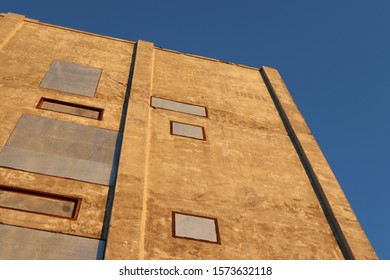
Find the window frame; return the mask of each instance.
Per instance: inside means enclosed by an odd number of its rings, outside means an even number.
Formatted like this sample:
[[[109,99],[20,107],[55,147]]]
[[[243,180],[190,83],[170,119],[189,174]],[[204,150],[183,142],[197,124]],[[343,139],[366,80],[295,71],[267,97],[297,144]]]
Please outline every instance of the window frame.
[[[181,122],[175,121],[170,120],[170,134],[173,136],[177,136],[187,138],[193,139],[197,140],[206,141],[206,135],[205,130],[203,126],[196,125],[188,123]],[[202,130],[202,134],[203,138],[199,138],[188,136],[183,135],[179,134],[174,134],[173,131],[173,124],[176,123],[192,126],[196,127],[200,127]]]
[[[41,97],[41,98],[37,104],[36,107],[38,109],[55,112],[63,114],[71,115],[81,117],[97,120],[101,121],[103,118],[104,109],[86,105],[74,103],[66,101],[59,100],[45,97]],[[45,102],[46,102],[67,106],[72,107],[98,112],[98,118],[89,117],[71,113],[54,110],[45,108],[41,108]]]
[[[202,105],[198,105],[190,103],[185,102],[177,101],[170,99],[164,98],[157,96],[150,96],[150,107],[157,109],[168,110],[166,111],[176,112],[189,115],[205,118],[208,118],[208,111],[207,107]],[[196,107],[201,107],[205,109],[205,116],[190,113],[174,110],[160,107],[156,107],[152,105],[152,100],[153,98],[157,98],[169,101],[176,103],[182,103],[180,104],[190,105]]]
[[[86,65],[71,61],[60,60],[58,59],[53,59],[48,69],[44,75],[39,85],[39,87],[43,89],[52,90],[64,93],[92,98],[96,97],[98,87],[103,73],[103,69],[94,66]],[[52,69],[57,70],[56,67],[61,67],[66,67],[74,67],[72,66],[84,68],[94,69],[99,71],[96,77],[96,84],[93,85],[93,90],[91,89],[91,93],[93,92],[93,94],[88,93],[84,92],[80,94],[80,90],[67,90],[63,88],[64,80],[57,80],[54,84],[56,85],[50,85],[50,75],[56,75],[51,73]],[[74,83],[70,80],[65,79],[66,82],[69,82],[74,85]]]
[[[81,207],[82,198],[64,195],[49,193],[33,190],[21,188],[2,185],[0,185],[0,189],[7,192],[11,192],[33,196],[46,198],[49,199],[61,201],[66,201],[76,203],[73,212],[72,217],[68,217],[64,216],[41,212],[23,209],[17,208],[16,207],[0,206],[0,209],[5,209],[18,211],[35,214],[47,216],[64,219],[75,221],[78,217]]]
[[[184,212],[173,211],[171,212],[172,218],[172,237],[174,238],[185,239],[190,240],[203,242],[221,245],[221,240],[219,228],[218,219],[213,217],[211,217],[195,214],[184,213]],[[212,241],[204,239],[200,239],[191,237],[180,236],[176,235],[176,220],[175,215],[177,214],[194,217],[201,218],[202,218],[215,221],[214,222],[214,224],[217,241]]]

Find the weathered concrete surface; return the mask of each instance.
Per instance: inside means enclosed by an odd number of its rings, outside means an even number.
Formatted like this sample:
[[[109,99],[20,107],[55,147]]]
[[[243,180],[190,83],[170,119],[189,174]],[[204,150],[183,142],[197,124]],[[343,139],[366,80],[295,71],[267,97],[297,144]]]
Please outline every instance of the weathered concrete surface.
[[[16,32],[23,24],[25,17],[21,15],[10,13],[9,13],[1,17],[0,18],[1,22],[0,27],[0,50]]]
[[[78,218],[77,220],[71,220],[24,212],[8,209],[0,208],[0,223],[30,228],[63,233],[94,238],[101,238],[103,223],[108,190],[107,186],[104,186],[62,178],[3,168],[0,168],[0,185],[4,185],[21,189],[30,190],[81,198],[81,206]]]
[[[291,125],[297,140],[301,146],[309,164],[313,170],[317,181],[324,194],[324,199],[328,202],[332,212],[346,240],[351,251],[351,255],[357,259],[378,259],[368,239],[360,225],[348,201],[330,167],[314,138],[311,134],[304,119],[295,105],[293,100],[289,92],[277,70],[269,67],[263,67],[266,76]]]
[[[126,91],[134,43],[127,41],[92,34],[42,23],[12,14],[2,14],[0,20],[0,151],[4,147],[22,114],[27,114],[115,131],[119,130],[123,104]],[[102,230],[104,223],[108,191],[108,187],[97,184],[27,172],[0,167],[0,184],[2,185],[48,193],[78,197],[82,199],[78,220],[59,218],[7,209],[0,209],[0,223],[22,227],[99,239],[102,237]],[[103,69],[94,98],[76,95],[53,90],[41,88],[40,84],[55,59]],[[42,97],[50,98],[104,109],[104,115],[102,120],[97,120],[35,108]]]
[[[144,259],[144,253],[143,245],[145,241],[144,232],[144,228],[146,212],[148,169],[149,136],[150,132],[149,123],[150,109],[149,104],[152,87],[151,85],[153,66],[154,47],[152,43],[139,41],[136,48],[136,57],[133,76],[125,128],[123,134],[123,141],[118,171],[112,214],[108,236],[105,259]]]
[[[117,185],[106,258],[153,259],[343,259],[342,255],[298,156],[288,136],[268,91],[257,69],[251,69],[193,57],[164,50],[155,49],[147,54],[145,47],[137,54],[131,101],[128,109],[135,111],[127,117],[124,146],[133,155],[132,160],[121,158],[120,177],[128,179]],[[222,244],[218,245],[196,241],[172,238],[172,210],[190,214],[216,217],[219,224]],[[153,95],[173,100],[208,107],[209,119],[160,109],[152,109],[148,106],[150,88]],[[194,124],[205,127],[207,138],[205,142],[171,136],[169,124],[171,120]],[[144,71],[143,79],[139,81],[137,71],[140,67]],[[130,146],[139,148],[135,151],[130,151]],[[136,175],[124,174],[129,170]],[[142,164],[134,167],[135,162]]]
[[[342,255],[324,216],[312,188],[265,85],[256,69],[250,69],[161,50],[155,50],[153,93],[169,99],[206,106],[210,115],[207,119],[154,109],[150,119],[151,125],[147,212],[145,239],[145,258],[150,259],[335,259],[341,259]],[[221,237],[221,245],[212,244],[196,241],[177,239],[167,242],[171,237],[171,210],[186,213],[217,218]],[[172,120],[194,124],[205,127],[207,138],[205,142],[170,136],[168,124]]]

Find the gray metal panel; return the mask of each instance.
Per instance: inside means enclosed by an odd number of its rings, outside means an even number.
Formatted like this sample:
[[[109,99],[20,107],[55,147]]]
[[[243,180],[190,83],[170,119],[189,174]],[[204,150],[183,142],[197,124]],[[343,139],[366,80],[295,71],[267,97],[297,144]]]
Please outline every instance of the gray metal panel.
[[[85,108],[76,107],[63,104],[55,103],[45,100],[40,108],[43,109],[50,110],[58,112],[71,114],[79,116],[97,119],[99,118],[99,111],[87,109]]]
[[[101,240],[87,238],[56,233],[49,232],[0,224],[0,259],[5,260],[87,260],[102,259],[105,245],[105,241]]]
[[[165,99],[160,98],[156,97],[152,97],[151,100],[151,106],[153,107],[165,109],[180,112],[189,114],[194,115],[206,117],[207,116],[206,109],[205,107],[183,103]]]
[[[16,192],[3,190],[0,190],[0,207],[4,207],[35,212],[65,217],[72,218],[76,205],[76,201],[70,201],[54,199],[55,198],[44,197],[23,193]]]
[[[38,116],[22,115],[6,145],[0,153],[0,166],[4,166],[38,173],[75,179],[95,183],[107,185],[113,185],[116,167],[114,163],[115,150],[118,133],[108,130],[39,117]]]
[[[99,81],[101,73],[101,69],[96,68],[87,66],[79,65],[78,64],[55,60],[52,64],[49,70],[46,74],[40,86],[45,88],[62,91],[70,93],[93,97],[96,91],[97,85]]]
[[[177,135],[193,138],[204,140],[204,135],[202,127],[192,125],[181,123],[176,122],[172,122],[172,134]]]
[[[217,242],[217,233],[214,219],[193,216],[175,213],[175,235],[180,237],[184,237],[202,240],[213,242]]]

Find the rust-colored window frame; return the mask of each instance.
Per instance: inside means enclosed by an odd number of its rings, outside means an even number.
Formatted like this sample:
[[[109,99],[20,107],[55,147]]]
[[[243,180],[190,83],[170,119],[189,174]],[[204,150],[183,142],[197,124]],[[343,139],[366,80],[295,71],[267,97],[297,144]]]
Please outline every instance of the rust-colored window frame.
[[[98,120],[102,120],[103,118],[104,109],[90,106],[86,105],[78,104],[70,102],[55,99],[43,97],[41,97],[41,98],[36,106],[37,109],[45,110],[50,111],[56,112],[58,113],[72,115],[91,119]],[[98,118],[88,117],[70,113],[54,110],[43,108],[42,107],[44,103],[45,102],[49,102],[61,105],[78,108],[98,112]]]
[[[206,135],[205,130],[203,126],[196,125],[188,123],[181,122],[175,121],[170,120],[170,134],[174,136],[178,136],[180,137],[193,139],[202,141],[206,141]],[[193,126],[202,128],[203,139],[199,138],[193,137],[177,134],[174,134],[173,131],[173,123],[178,123]]]
[[[159,109],[174,112],[195,116],[204,118],[208,118],[208,110],[206,106],[183,102],[170,99],[164,98],[157,96],[150,96],[150,107],[151,107],[155,109]],[[152,97],[161,99],[178,103],[189,105],[196,107],[201,107],[205,109],[205,112],[206,116],[202,116],[195,114],[188,113],[175,110],[168,109],[159,107],[156,107],[152,106]]]
[[[191,240],[209,243],[221,245],[221,241],[219,229],[218,219],[213,217],[209,217],[201,215],[187,213],[175,211],[172,211],[172,237],[175,238]],[[194,238],[181,236],[178,236],[174,233],[176,232],[175,225],[175,214],[179,214],[189,216],[208,219],[214,221],[215,229],[216,233],[217,241],[213,241],[201,239]]]
[[[70,220],[77,220],[80,210],[82,198],[56,194],[51,193],[47,193],[34,190],[29,190],[21,188],[8,186],[0,185],[0,190],[17,193],[24,194],[32,196],[42,197],[55,200],[62,201],[74,202],[76,206],[75,206],[72,217],[68,217],[57,215],[22,209],[12,207],[0,206],[0,209],[6,209],[24,212],[36,214]]]

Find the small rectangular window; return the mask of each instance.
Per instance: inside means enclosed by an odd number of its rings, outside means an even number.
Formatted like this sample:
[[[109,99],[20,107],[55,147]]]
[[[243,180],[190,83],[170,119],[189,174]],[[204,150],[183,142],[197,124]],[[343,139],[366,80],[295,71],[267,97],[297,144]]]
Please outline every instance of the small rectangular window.
[[[164,109],[188,114],[193,115],[204,117],[207,117],[207,111],[206,107],[180,102],[170,100],[157,97],[151,97],[151,107]]]
[[[0,186],[0,208],[10,209],[39,214],[70,219],[77,219],[78,212],[80,205],[81,199],[33,191],[29,190],[25,190],[2,186]]]
[[[103,109],[93,107],[84,105],[76,104],[68,102],[42,97],[38,104],[37,104],[36,108],[40,109],[53,111],[63,113],[84,117],[99,120],[101,120],[103,116]]]
[[[195,215],[176,212],[172,212],[172,221],[173,237],[189,239],[221,244],[220,238],[217,219],[213,218]]]
[[[171,134],[190,138],[202,140],[206,140],[204,129],[203,127],[199,126],[172,121],[170,122],[171,128]]]

